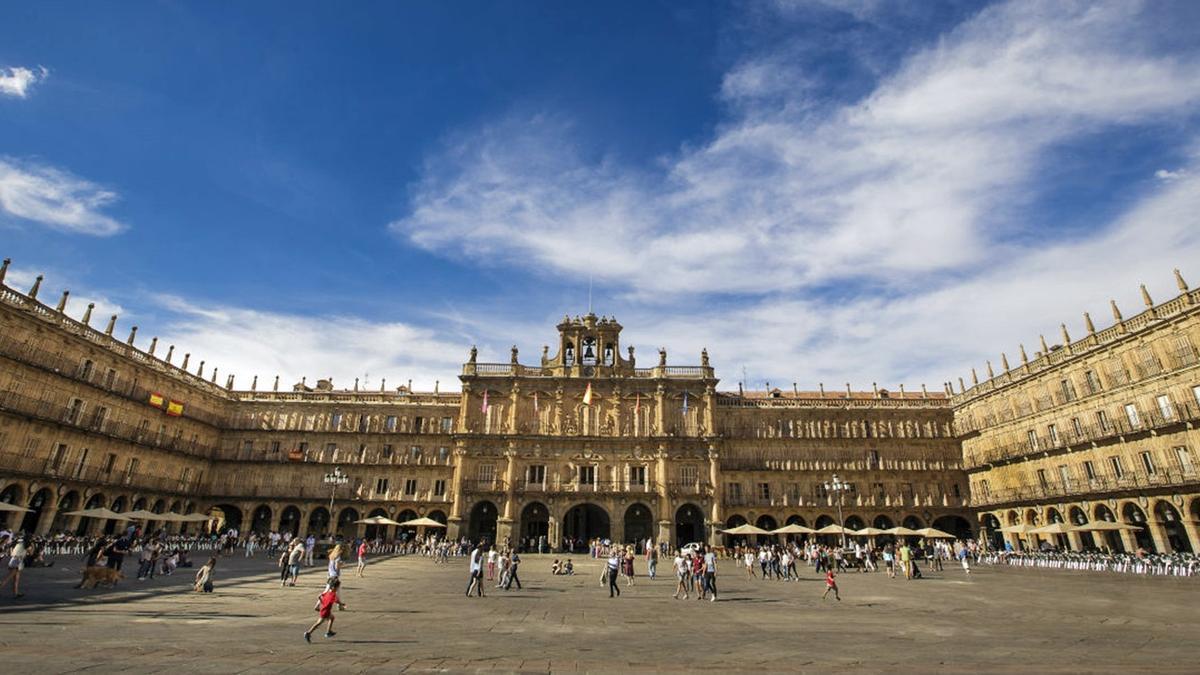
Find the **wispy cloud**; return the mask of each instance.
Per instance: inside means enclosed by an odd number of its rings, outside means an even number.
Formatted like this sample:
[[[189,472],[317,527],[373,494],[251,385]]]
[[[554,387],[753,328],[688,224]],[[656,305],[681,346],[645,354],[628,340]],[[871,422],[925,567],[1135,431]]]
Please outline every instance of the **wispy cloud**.
[[[102,212],[117,200],[116,193],[70,173],[50,166],[0,157],[0,212],[14,218],[39,224],[56,230],[98,236],[112,236],[126,229],[127,225]]]
[[[40,66],[34,69],[23,67],[0,68],[0,95],[26,99],[33,86],[45,80],[49,75],[49,69]]]

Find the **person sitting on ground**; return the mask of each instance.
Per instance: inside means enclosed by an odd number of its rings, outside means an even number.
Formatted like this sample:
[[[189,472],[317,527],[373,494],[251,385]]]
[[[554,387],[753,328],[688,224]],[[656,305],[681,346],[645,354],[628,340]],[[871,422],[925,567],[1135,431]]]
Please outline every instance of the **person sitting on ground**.
[[[562,565],[558,559],[554,559],[552,566],[552,575],[559,575],[563,573]]]
[[[568,557],[564,564],[564,574],[569,575],[574,575],[574,570],[572,561]]]

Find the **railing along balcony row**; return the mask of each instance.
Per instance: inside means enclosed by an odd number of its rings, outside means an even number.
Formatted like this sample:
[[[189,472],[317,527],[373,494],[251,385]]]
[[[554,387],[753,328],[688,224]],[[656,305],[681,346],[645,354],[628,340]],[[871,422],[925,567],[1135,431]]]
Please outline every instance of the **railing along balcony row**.
[[[154,448],[179,452],[194,456],[210,458],[216,455],[218,447],[162,434],[147,427],[135,426],[105,418],[97,419],[94,413],[77,413],[71,407],[47,401],[41,401],[13,392],[0,393],[0,411],[33,418],[50,423],[69,427],[84,432]]]
[[[183,480],[163,475],[157,475],[136,471],[130,473],[115,468],[105,472],[104,467],[87,464],[81,466],[75,462],[60,461],[56,463],[53,459],[41,457],[29,457],[14,453],[0,452],[0,471],[41,478],[49,476],[65,480],[72,480],[91,485],[124,486],[139,489],[182,494],[193,494],[197,486],[196,479]]]
[[[557,366],[547,367],[540,367],[509,363],[469,363],[464,365],[463,375],[472,375],[520,377],[554,377]],[[713,377],[712,369],[702,366],[658,366],[650,368],[635,368],[631,371],[632,377],[640,379],[673,378],[692,379]],[[564,368],[568,373],[581,371],[585,366],[578,364]],[[594,366],[602,369],[608,366]]]
[[[212,497],[226,497],[232,499],[258,498],[301,499],[328,500],[332,493],[337,501],[354,501],[361,502],[378,501],[424,503],[448,503],[453,501],[453,496],[447,493],[435,494],[431,488],[408,493],[401,487],[394,488],[381,492],[370,489],[371,485],[364,483],[352,487],[342,486],[333,492],[331,487],[320,482],[275,484],[252,483],[241,480],[219,480],[206,486],[206,495]]]
[[[842,503],[844,507],[896,507],[900,506],[963,507],[971,506],[971,500],[966,497],[956,497],[950,494],[936,495],[873,494],[869,495],[857,494],[852,496],[847,496]],[[837,506],[837,498],[830,495],[823,496],[819,495],[809,496],[785,493],[780,495],[769,496],[753,495],[725,495],[722,500],[723,505],[731,507],[785,507],[828,508]]]
[[[1192,486],[1200,482],[1200,473],[1193,469],[1162,468],[1148,475],[1143,472],[1130,472],[1120,476],[1100,476],[1090,479],[1048,482],[1044,485],[1038,484],[1027,484],[1012,488],[982,490],[975,497],[976,506],[1023,503],[1045,499],[1086,497],[1098,493],[1127,492],[1172,487]]]

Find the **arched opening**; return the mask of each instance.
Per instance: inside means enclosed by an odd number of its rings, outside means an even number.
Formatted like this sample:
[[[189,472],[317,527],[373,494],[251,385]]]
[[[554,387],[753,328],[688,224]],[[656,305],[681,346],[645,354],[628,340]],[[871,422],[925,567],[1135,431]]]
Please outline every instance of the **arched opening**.
[[[281,512],[280,525],[280,531],[290,533],[294,536],[298,534],[301,520],[301,511],[295,506],[288,506]]]
[[[76,535],[85,536],[94,525],[95,519],[84,518],[80,517],[75,532]],[[95,494],[87,500],[83,508],[85,509],[100,508],[105,505],[105,497],[101,494]]]
[[[486,541],[495,543],[498,513],[497,508],[492,502],[484,500],[474,505],[470,513],[468,527],[468,536],[474,542]]]
[[[876,528],[885,530],[895,527],[894,521],[890,517],[881,514],[875,517],[872,522],[872,526]]]
[[[447,524],[448,520],[447,515],[443,511],[439,510],[435,510],[426,515],[431,519],[444,525]]]
[[[853,530],[860,530],[866,527],[865,523],[862,518],[856,515],[847,516],[844,525],[845,528]]]
[[[1174,506],[1165,501],[1159,501],[1154,510],[1158,521],[1165,532],[1167,541],[1173,552],[1192,552],[1194,549],[1186,531],[1183,526],[1180,514]]]
[[[242,517],[242,512],[238,507],[227,504],[218,504],[213,507],[210,512],[211,516],[215,521],[215,528],[217,532],[223,532],[232,529],[236,529],[241,533]]]
[[[904,527],[915,530],[924,528],[925,526],[922,520],[918,517],[914,515],[909,515],[903,519],[901,525]]]
[[[1127,523],[1138,526],[1140,528],[1133,532],[1137,545],[1149,552],[1156,552],[1156,548],[1152,539],[1145,514],[1140,507],[1131,502],[1125,504],[1122,513]]]
[[[637,551],[641,553],[645,540],[653,536],[653,520],[650,508],[641,503],[634,503],[628,507],[624,515],[624,542],[637,545]]]
[[[1116,552],[1125,552],[1124,544],[1122,539],[1116,531],[1107,530],[1109,531],[1098,531],[1095,533],[1100,546]],[[1111,509],[1104,505],[1099,505],[1094,509],[1095,520],[1114,523],[1118,521]]]
[[[576,505],[566,512],[563,518],[563,535],[568,549],[576,551],[586,551],[588,547],[588,542],[593,539],[605,539],[610,537],[610,521],[607,512],[600,506],[589,503]]]
[[[43,512],[50,502],[52,498],[52,494],[47,487],[37,491],[30,500],[27,506],[31,511],[25,514],[19,530],[29,533],[35,532]]]
[[[66,529],[66,523],[72,517],[63,515],[67,512],[77,510],[81,497],[77,491],[71,491],[60,498],[56,515],[51,527],[51,532],[58,532]]]
[[[1088,518],[1085,512],[1078,506],[1069,508],[1068,515],[1069,524],[1076,528],[1088,524]],[[1095,540],[1091,532],[1087,531],[1077,532],[1081,546],[1085,549],[1092,549],[1096,548]]]
[[[1000,520],[993,514],[984,514],[981,520],[984,534],[989,547],[994,550],[1000,550],[1004,549],[1004,541]]]
[[[732,529],[748,523],[747,519],[743,516],[739,514],[735,514],[728,518],[723,529],[726,530]],[[724,546],[730,547],[747,542],[746,536],[741,536],[725,534],[723,536]]]
[[[825,514],[821,514],[815,521],[814,529],[820,529],[837,523],[832,516]]]
[[[778,529],[779,525],[775,518],[767,514],[763,514],[758,517],[755,522],[755,526],[769,532]],[[761,545],[777,543],[777,535],[769,534],[755,536],[757,543]]]
[[[23,491],[20,485],[14,483],[7,486],[0,494],[0,502],[16,506],[23,506]],[[13,524],[19,522],[19,512],[0,511],[0,523],[6,528],[11,528],[15,526],[10,525],[10,513]]]
[[[704,516],[702,510],[695,505],[689,503],[679,507],[676,512],[674,526],[676,543],[677,548],[690,543],[705,543],[705,531]]]
[[[798,525],[803,527],[807,527],[807,522],[803,517],[797,514],[794,514],[787,517],[785,521],[785,525]],[[790,542],[797,541],[805,541],[808,535],[804,534],[787,534],[785,537],[786,541]]]
[[[251,528],[252,531],[260,535],[269,533],[271,528],[272,511],[270,507],[264,504],[257,507],[253,513]]]
[[[410,540],[416,536],[418,532],[417,528],[413,526],[403,526],[397,528],[397,537],[403,537],[405,541]],[[404,509],[396,518],[397,522],[403,523],[419,518],[418,514],[413,509]]]
[[[308,533],[318,536],[325,536],[329,534],[330,516],[329,511],[324,507],[317,507],[310,513],[308,525]]]
[[[364,539],[371,540],[385,538],[387,533],[387,528],[390,526],[384,525],[368,524],[365,529],[364,534]],[[381,517],[387,517],[387,513],[385,509],[381,508],[377,508],[368,513],[368,518]],[[400,523],[405,521],[396,521]]]
[[[1060,511],[1053,507],[1046,508],[1046,515],[1047,525],[1062,524],[1066,521]],[[1069,542],[1066,534],[1062,533],[1055,533],[1048,535],[1042,535],[1053,540],[1056,547],[1061,550],[1070,550]]]
[[[959,539],[969,540],[973,538],[973,534],[970,522],[967,519],[957,515],[945,515],[937,518],[932,522],[932,527],[943,531],[953,535]]]
[[[544,504],[535,501],[525,505],[521,512],[520,536],[522,548],[527,551],[539,551],[541,545],[548,542],[549,530],[549,510]]]
[[[1016,525],[1020,523],[1020,518],[1018,513],[1014,510],[1009,510],[1006,515],[1007,521],[1007,525],[1011,526]]]
[[[127,510],[127,501],[124,496],[120,496],[114,499],[110,508],[113,512],[119,513],[123,513]],[[130,521],[106,520],[103,530],[104,534],[113,534],[120,523],[120,528]]]
[[[357,538],[358,525],[355,521],[360,519],[359,511],[352,507],[347,507],[342,509],[338,516],[337,534],[341,539],[349,541]]]

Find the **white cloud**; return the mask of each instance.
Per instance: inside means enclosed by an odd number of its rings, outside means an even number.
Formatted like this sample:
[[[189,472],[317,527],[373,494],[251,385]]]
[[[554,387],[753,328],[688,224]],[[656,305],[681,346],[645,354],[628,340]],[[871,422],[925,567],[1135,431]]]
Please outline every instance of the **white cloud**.
[[[390,227],[426,249],[493,262],[521,265],[576,277],[592,273],[643,298],[682,294],[794,290],[852,277],[917,280],[932,274],[977,269],[1003,253],[994,242],[1011,231],[1045,152],[1058,144],[1117,125],[1147,124],[1194,111],[1200,96],[1200,62],[1152,53],[1135,4],[1014,3],[986,10],[908,61],[861,102],[823,113],[812,109],[803,69],[771,54],[738,66],[724,79],[723,96],[741,102],[738,118],[723,126],[710,142],[667,159],[661,171],[637,169],[589,158],[563,122],[545,117],[501,121],[454,143],[429,163],[424,180],[413,189],[410,212]]]
[[[1177,170],[1158,169],[1154,174],[1156,178],[1162,181],[1171,181],[1180,179],[1185,175],[1183,171]]]
[[[49,70],[40,66],[35,69],[20,67],[0,68],[0,95],[26,99],[30,90],[34,85],[43,81],[49,76]]]
[[[117,194],[80,177],[56,168],[0,157],[0,212],[16,218],[37,223],[61,231],[99,236],[110,236],[125,230],[127,225],[101,212],[117,200]]]
[[[72,290],[64,311],[67,315],[78,320],[83,318],[88,304],[94,305],[90,321],[91,326],[103,330],[110,316],[116,314],[123,319],[122,326],[127,326],[128,319],[135,318],[124,306],[106,295],[86,290],[81,293],[77,290],[82,286],[69,274],[53,269],[33,269],[18,265],[9,268],[4,283],[5,285],[26,294],[32,289],[38,275],[43,275],[37,298],[41,303],[50,307],[56,307],[64,290]],[[123,337],[128,335],[127,327]],[[117,329],[113,335],[118,335]]]

